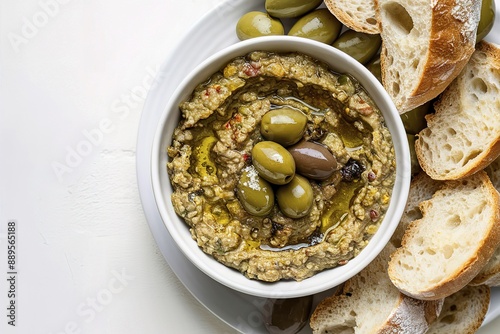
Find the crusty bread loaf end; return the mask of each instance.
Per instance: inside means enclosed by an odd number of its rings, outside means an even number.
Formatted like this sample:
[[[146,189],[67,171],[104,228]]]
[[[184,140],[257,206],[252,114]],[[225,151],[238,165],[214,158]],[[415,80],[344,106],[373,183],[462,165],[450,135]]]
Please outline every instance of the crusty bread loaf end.
[[[378,0],[377,12],[379,21],[381,25],[381,34],[383,42],[381,54],[382,82],[401,114],[437,97],[461,71],[474,51],[477,27],[479,21],[481,0],[442,0],[438,1],[430,0],[417,2],[409,0]]]

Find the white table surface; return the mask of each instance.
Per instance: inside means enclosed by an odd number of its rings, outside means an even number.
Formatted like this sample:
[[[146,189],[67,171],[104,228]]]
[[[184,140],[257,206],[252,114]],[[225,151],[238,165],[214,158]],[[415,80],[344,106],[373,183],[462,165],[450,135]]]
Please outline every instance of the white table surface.
[[[222,0],[125,0],[34,0],[14,1],[0,0],[0,311],[0,333],[46,334],[75,333],[237,333],[196,301],[172,272],[154,241],[142,210],[136,178],[136,138],[145,95],[154,75],[184,31]],[[7,324],[8,290],[7,277],[7,225],[10,220],[17,221],[17,243],[16,328]],[[483,334],[498,333],[499,319],[479,331]]]

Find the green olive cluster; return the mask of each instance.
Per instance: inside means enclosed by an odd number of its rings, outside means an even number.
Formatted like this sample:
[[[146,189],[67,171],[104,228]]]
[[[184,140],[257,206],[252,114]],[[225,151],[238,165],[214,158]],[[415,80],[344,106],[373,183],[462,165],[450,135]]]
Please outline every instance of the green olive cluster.
[[[337,162],[329,150],[319,144],[302,140],[307,124],[307,117],[299,110],[285,106],[269,111],[263,116],[260,126],[260,133],[265,140],[258,142],[252,149],[252,164],[243,169],[237,187],[238,198],[247,212],[253,215],[260,216],[268,215],[272,210],[275,204],[275,198],[282,213],[291,218],[300,218],[306,216],[311,210],[314,198],[313,189],[309,180],[323,180],[331,176],[337,167]]]
[[[244,40],[260,36],[277,35],[285,35],[285,28],[281,20],[291,20],[293,24],[286,35],[307,38],[331,45],[348,54],[360,62],[364,64],[373,58],[377,53],[381,45],[380,34],[368,34],[347,30],[342,33],[343,25],[327,8],[317,8],[323,1],[313,0],[265,0],[265,12],[255,11],[244,14],[239,20],[236,26],[236,32],[239,39]]]

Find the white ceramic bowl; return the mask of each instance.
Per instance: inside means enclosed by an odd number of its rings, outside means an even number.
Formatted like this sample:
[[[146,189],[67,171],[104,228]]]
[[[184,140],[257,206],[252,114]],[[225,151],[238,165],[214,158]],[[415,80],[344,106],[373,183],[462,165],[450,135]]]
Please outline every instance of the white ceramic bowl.
[[[251,295],[270,298],[290,298],[310,295],[324,291],[342,283],[356,274],[371,262],[388,242],[398,224],[407,199],[410,179],[410,156],[405,131],[398,113],[389,96],[375,77],[362,65],[352,58],[328,45],[303,38],[284,36],[272,36],[253,39],[235,44],[215,54],[198,66],[178,85],[163,113],[156,131],[152,150],[152,176],[153,190],[157,206],[168,231],[186,257],[203,272],[215,280],[232,289]],[[291,281],[283,281],[268,283],[249,279],[239,272],[225,266],[203,252],[192,238],[187,226],[181,218],[176,215],[170,199],[172,189],[166,169],[167,157],[165,150],[171,143],[173,131],[180,119],[179,104],[190,96],[196,85],[203,82],[232,59],[257,50],[284,52],[291,51],[302,52],[328,64],[332,70],[341,73],[349,73],[357,79],[367,91],[381,110],[392,136],[395,148],[397,169],[396,180],[389,208],[378,231],[361,253],[345,265],[323,271],[301,282]]]

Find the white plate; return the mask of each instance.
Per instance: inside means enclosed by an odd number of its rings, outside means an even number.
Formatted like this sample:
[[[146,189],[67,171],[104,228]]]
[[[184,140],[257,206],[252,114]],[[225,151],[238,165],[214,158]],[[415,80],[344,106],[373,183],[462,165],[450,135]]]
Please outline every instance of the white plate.
[[[154,200],[150,175],[151,167],[151,153],[154,131],[166,104],[178,83],[198,64],[217,51],[238,41],[234,31],[237,20],[245,13],[252,10],[263,10],[263,0],[256,1],[244,0],[228,0],[203,17],[181,40],[179,44],[173,48],[171,54],[159,71],[156,84],[151,89],[145,104],[140,123],[137,145],[137,170],[139,189],[144,210],[153,235],[163,255],[174,272],[195,298],[228,325],[244,333],[267,333],[263,321],[265,299],[249,296],[229,289],[211,279],[196,268],[182,253],[176,246],[162,221]],[[492,289],[492,296],[490,308],[486,318],[485,324],[500,315],[500,289]],[[495,0],[497,5],[496,21],[492,32],[487,36],[488,40],[500,44],[500,0]],[[315,303],[328,294],[315,295]],[[311,333],[310,329],[306,326],[300,333]]]

